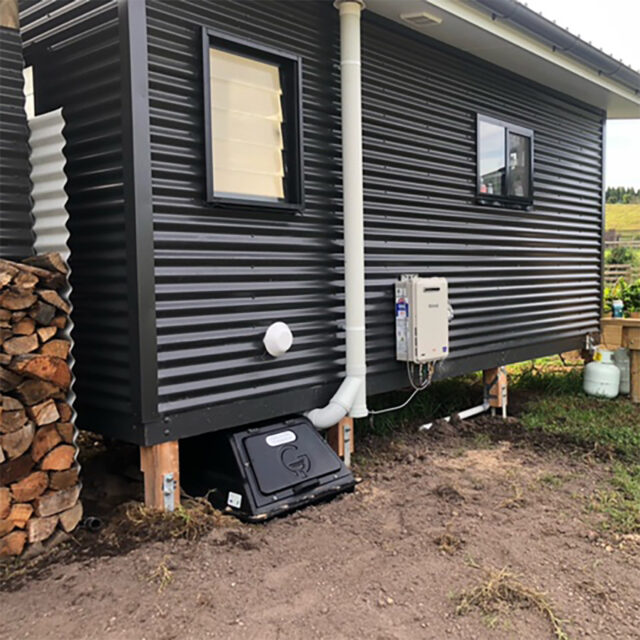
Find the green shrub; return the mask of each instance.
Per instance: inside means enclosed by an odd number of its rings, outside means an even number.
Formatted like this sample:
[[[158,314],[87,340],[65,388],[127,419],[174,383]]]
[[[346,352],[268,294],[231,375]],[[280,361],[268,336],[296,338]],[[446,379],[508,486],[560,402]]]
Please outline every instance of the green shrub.
[[[631,248],[624,246],[618,246],[605,252],[605,260],[607,264],[633,264],[635,260],[635,253]]]

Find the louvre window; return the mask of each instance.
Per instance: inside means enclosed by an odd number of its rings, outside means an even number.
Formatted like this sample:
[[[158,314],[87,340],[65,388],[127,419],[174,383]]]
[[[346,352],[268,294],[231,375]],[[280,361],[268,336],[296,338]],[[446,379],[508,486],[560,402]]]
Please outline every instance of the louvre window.
[[[530,204],[532,200],[533,152],[533,131],[484,116],[479,115],[477,123],[478,182],[477,193],[480,203],[507,204]]]
[[[205,98],[207,149],[207,194],[210,201],[219,204],[292,207],[300,208],[302,204],[302,159],[300,139],[301,123],[299,92],[299,62],[296,58],[225,37],[215,36],[208,30],[205,34]]]

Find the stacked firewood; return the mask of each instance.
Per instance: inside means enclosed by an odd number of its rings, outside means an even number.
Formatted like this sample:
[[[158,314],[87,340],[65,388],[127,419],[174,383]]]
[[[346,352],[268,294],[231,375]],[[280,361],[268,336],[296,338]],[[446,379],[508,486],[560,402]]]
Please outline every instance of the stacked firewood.
[[[58,529],[68,533],[75,528],[82,516],[79,481],[72,408],[67,402],[71,381],[69,362],[70,343],[64,332],[70,312],[70,306],[61,293],[67,289],[67,266],[57,253],[28,258],[23,264],[0,260],[0,556],[20,555],[27,544],[45,543]]]

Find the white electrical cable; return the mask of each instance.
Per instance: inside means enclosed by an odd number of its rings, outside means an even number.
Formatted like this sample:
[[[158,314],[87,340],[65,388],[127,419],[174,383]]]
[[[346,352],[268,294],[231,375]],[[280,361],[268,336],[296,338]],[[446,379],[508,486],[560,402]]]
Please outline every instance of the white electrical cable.
[[[407,362],[407,373],[410,383],[414,390],[407,400],[403,403],[397,406],[387,408],[379,410],[369,410],[369,415],[378,415],[402,409],[408,405],[420,391],[425,390],[431,383],[435,369],[435,364],[431,363],[428,366],[429,373],[427,379],[418,386],[416,385],[410,372],[409,365],[413,363]],[[420,368],[422,368],[421,364]]]

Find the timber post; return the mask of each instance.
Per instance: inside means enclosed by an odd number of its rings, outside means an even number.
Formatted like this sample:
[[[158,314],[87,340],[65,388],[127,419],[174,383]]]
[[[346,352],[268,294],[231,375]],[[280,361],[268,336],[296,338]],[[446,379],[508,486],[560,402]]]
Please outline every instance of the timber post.
[[[141,469],[144,476],[144,485],[145,503],[147,507],[163,511],[174,511],[180,504],[179,452],[178,440],[149,446],[140,446]]]

